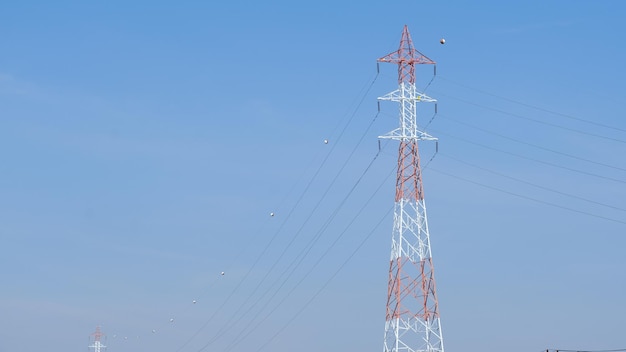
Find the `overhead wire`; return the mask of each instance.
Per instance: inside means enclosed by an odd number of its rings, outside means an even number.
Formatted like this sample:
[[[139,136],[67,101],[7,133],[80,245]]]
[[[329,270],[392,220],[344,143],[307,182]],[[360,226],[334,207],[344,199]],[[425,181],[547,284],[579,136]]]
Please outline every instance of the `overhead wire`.
[[[274,261],[273,265],[267,270],[264,276],[248,297],[243,304],[241,304],[235,313],[231,314],[232,317],[236,316],[257,292],[262,282],[265,282],[270,273],[275,269],[277,265],[294,243],[317,210],[320,207],[332,188],[362,142],[365,136],[378,116],[378,112],[374,117],[346,160],[324,192],[297,231],[296,231],[287,245]],[[221,329],[217,332],[211,340],[213,342],[229,327],[237,324],[237,322],[243,318],[243,316],[233,323],[229,322],[223,324]],[[267,293],[268,291],[259,298],[254,301],[253,307],[259,303]],[[369,169],[378,156],[377,153],[368,166],[364,173]],[[291,268],[295,262],[293,262],[287,266]],[[204,346],[200,351],[209,346],[210,343]],[[357,181],[357,185],[361,181],[362,177]],[[348,194],[348,197],[353,191],[352,189]],[[297,257],[304,258],[301,254]],[[320,237],[314,237],[315,240]],[[280,278],[284,273],[278,276]],[[312,242],[311,246],[316,242]]]
[[[565,206],[542,200],[513,192],[502,189],[494,186],[488,185],[446,172],[430,168],[431,170],[441,174],[473,184],[489,189],[493,190],[527,200],[561,209],[568,210],[568,211],[593,217],[609,221],[626,225],[626,221],[624,221],[604,216],[580,210]]]
[[[304,189],[299,196],[295,203],[285,217],[278,229],[270,239],[256,259],[248,269],[242,278],[220,306],[200,328],[175,352],[180,351],[188,345],[201,331],[205,329],[212,320],[225,306],[240,287],[243,284],[278,236],[288,220],[297,208],[310,188],[325,164],[328,160],[330,154],[329,152],[308,182]],[[247,303],[254,294],[263,280],[261,280],[255,289],[248,297],[245,302]],[[220,335],[228,324],[222,326],[214,336]],[[239,305],[239,308],[235,315],[242,309],[243,305]],[[266,273],[266,277],[274,267],[273,265],[271,269]],[[290,244],[295,240],[295,236],[290,243]],[[216,338],[213,336],[212,340]]]
[[[340,134],[337,138],[338,141],[343,135],[347,127],[351,122],[355,116],[357,111],[361,106],[375,82],[376,82],[380,74],[378,68],[376,73],[369,83],[362,87],[355,99],[350,105],[351,106],[356,103],[354,109],[351,108],[347,111],[352,111],[352,112],[348,121],[344,126]],[[334,134],[341,124],[341,121],[338,121],[336,125],[332,130],[331,135],[335,135]]]
[[[460,98],[456,97],[443,93],[439,92],[438,95],[447,97],[461,102],[470,105],[478,107],[483,109],[492,111],[500,113],[500,114],[509,116],[524,120],[531,121],[540,124],[584,135],[589,136],[620,143],[626,144],[626,140],[602,135],[564,126],[550,122],[544,121],[510,112],[500,109],[476,103]]]
[[[179,311],[175,314],[173,314],[159,326],[155,326],[152,330],[152,333],[159,333],[163,331],[165,326],[170,325],[176,320],[175,317],[179,316],[189,310],[190,307],[201,301],[205,294],[214,287],[216,281],[211,281],[202,292],[189,301],[193,304],[183,311]],[[176,351],[180,351],[186,347],[213,319],[218,312],[221,311],[231,298],[234,293],[240,285],[250,273],[253,270],[249,270],[244,276],[244,277],[222,304],[198,330],[180,347]],[[278,203],[279,205],[283,204],[296,187],[308,172],[308,168],[306,168],[293,184],[290,190],[282,200]],[[250,246],[247,240],[245,245],[242,249],[238,251],[232,262],[238,262],[238,258],[245,252],[246,246]],[[256,231],[252,232],[256,234],[260,234],[269,221],[269,217]],[[275,238],[273,236],[268,244],[255,263],[256,264],[260,258],[271,244]],[[315,175],[319,172],[327,158],[322,163]],[[224,269],[227,273],[231,267],[225,267]],[[312,179],[305,189],[307,189],[313,181]],[[306,163],[310,168],[311,163]],[[319,155],[312,160],[318,159]],[[300,198],[297,203],[299,203]]]
[[[335,183],[346,167],[371,127],[378,117],[378,111],[366,129],[348,157],[342,164],[342,166],[333,179],[313,209],[295,234],[287,245],[276,259],[271,267],[260,281],[253,291],[235,313],[231,315],[232,317],[236,316],[255,294],[260,287],[261,283],[265,281],[269,275],[280,261],[302,231],[313,215],[322,203]],[[226,324],[222,325],[222,329],[216,333],[209,343],[206,344],[204,348],[208,347],[213,342],[230,326],[236,325],[243,317],[242,315],[240,318],[233,323],[229,320]],[[266,291],[261,298],[256,299],[254,304],[250,309],[257,305],[264,298],[268,291]],[[361,99],[357,107],[357,110],[359,108],[364,99]],[[365,94],[368,92],[374,82],[374,80],[370,85]],[[372,161],[373,162],[378,157],[378,153]],[[293,266],[293,262],[288,266],[289,267]],[[282,273],[279,277],[283,276],[284,272]],[[341,134],[342,136],[345,129],[344,129]],[[328,156],[332,153],[332,149]]]
[[[497,136],[501,138],[505,139],[521,144],[529,146],[546,151],[556,154],[568,157],[574,159],[617,170],[626,171],[626,168],[624,168],[604,163],[592,160],[552,149],[528,142],[527,142],[514,138],[483,128],[474,125],[460,120],[456,119],[444,114],[439,114],[445,119],[470,128],[481,131],[485,133]]]
[[[305,303],[303,307],[298,310],[279,330],[262,345],[256,351],[260,351],[265,348],[289,326],[315,299],[322,292],[323,292],[330,283],[341,271],[367,241],[389,215],[393,209],[393,205],[377,223],[368,234],[357,246],[354,250],[324,284],[321,288],[317,290],[315,294]]]
[[[602,166],[622,171],[626,171],[626,169],[616,166],[580,157],[520,140],[483,128],[450,117],[446,115],[440,115],[447,120],[493,135],[522,144],[560,155],[587,162],[593,164]],[[626,211],[626,209],[582,197],[559,191],[506,175],[486,168],[471,164],[454,157],[444,154],[446,156],[464,164],[507,178],[530,185],[534,187],[555,193],[575,198],[580,200],[620,211]],[[472,142],[466,139],[453,137],[472,144],[513,155],[534,161],[566,169],[570,171],[574,171],[593,176],[607,179],[618,182],[624,183],[625,181],[583,171],[565,167],[558,165],[541,161],[536,159],[526,157],[494,148],[478,143]],[[427,125],[427,127],[436,115],[435,113]],[[603,126],[607,128],[612,126]]]
[[[543,108],[527,103],[522,102],[517,100],[505,97],[480,89],[467,85],[462,83],[456,82],[445,77],[439,76],[439,78],[443,80],[464,88],[478,92],[482,94],[490,96],[506,101],[537,110],[543,112],[551,114],[586,123],[592,125],[605,128],[623,132],[626,132],[626,129],[621,128],[614,126],[598,122],[585,119],[571,115]]]
[[[255,330],[276,310],[281,306],[312,272],[338,242],[353,224],[373,198],[387,181],[395,169],[395,165],[392,170],[376,189],[344,229],[327,248],[308,271],[300,277],[300,279],[282,299],[274,305],[270,312],[251,329],[246,329],[260,316],[261,310],[252,318],[244,329],[248,332],[242,337],[245,338]],[[331,216],[322,226],[318,231],[314,239],[317,240],[321,234],[327,230],[330,223],[335,217],[371,167],[379,154],[378,152],[347,194],[333,212]],[[305,247],[306,251],[297,255],[298,261],[289,265],[290,271],[280,285],[274,290],[274,294],[266,301],[265,308],[269,304],[291,277],[316,243],[312,241]],[[228,351],[235,346],[233,345],[225,350]],[[285,272],[278,277],[283,277]],[[276,282],[271,286],[275,286]]]
[[[241,280],[231,292],[223,303],[210,317],[180,348],[176,350],[178,352],[187,346],[200,332],[206,328],[219,311],[221,311],[246,279],[270,247],[306,194],[331,155],[337,143],[333,143],[331,149],[327,154],[320,165],[303,190],[295,204],[291,208],[278,230],[273,235],[268,243]],[[344,126],[336,140],[338,142],[342,137],[351,123],[367,95],[378,78],[378,71],[372,80],[365,89],[365,93],[363,93],[358,101],[357,105]],[[291,240],[283,252],[275,261],[271,269],[267,271],[265,277],[274,269],[275,265],[279,262],[286,251],[295,240],[297,236],[293,236]],[[240,305],[240,309],[249,301],[259,287],[260,283],[248,297],[243,305]],[[223,332],[226,325],[222,325],[222,329],[215,334],[211,341],[215,340],[217,336]],[[368,126],[368,130],[373,122]],[[364,91],[362,89],[360,93]],[[377,114],[374,118],[376,119]],[[322,200],[317,203],[319,204]]]
[[[476,142],[460,137],[450,134],[439,131],[437,131],[437,134],[444,135],[464,142],[470,144],[509,155],[528,160],[553,167],[562,169],[586,175],[603,179],[608,180],[619,183],[626,184],[625,180],[618,179],[581,170],[564,166],[530,157],[507,151]]]
[[[118,336],[125,336],[126,341],[128,336],[135,336],[138,338],[145,336],[161,335],[166,330],[166,326],[171,326],[177,322],[179,317],[185,315],[186,312],[189,312],[192,307],[203,302],[203,297],[205,297],[207,292],[213,289],[225,272],[228,272],[231,267],[223,268],[221,276],[219,271],[216,271],[214,278],[209,282],[199,294],[189,297],[189,300],[182,310],[179,310],[169,315],[159,323],[137,334],[119,334],[117,333],[113,334],[114,339]],[[262,232],[264,227],[266,226],[269,220],[264,221],[254,233],[258,234]],[[241,255],[242,251],[239,251],[235,257],[234,262],[237,262],[237,258]]]
[[[511,176],[483,167],[476,165],[452,156],[446,153],[441,153],[441,155],[445,157],[456,161],[463,164],[486,172],[505,178],[529,185],[543,190],[562,195],[594,204],[602,206],[616,210],[626,212],[626,209],[619,207],[596,201],[565,192],[559,191],[555,189],[548,187],[536,184],[522,179]]]

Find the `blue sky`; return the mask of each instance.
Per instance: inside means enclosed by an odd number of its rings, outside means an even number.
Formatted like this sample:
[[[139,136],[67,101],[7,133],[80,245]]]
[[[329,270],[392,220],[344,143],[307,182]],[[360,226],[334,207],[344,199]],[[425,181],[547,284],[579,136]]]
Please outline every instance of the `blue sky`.
[[[431,67],[418,67],[418,86],[438,100],[436,116],[432,105],[419,106],[419,122],[440,142],[421,144],[426,198],[445,346],[448,351],[539,351],[548,348],[594,350],[626,347],[622,331],[626,321],[625,293],[626,167],[625,74],[626,50],[625,5],[616,1],[593,2],[569,1],[504,3],[495,1],[387,2],[211,2],[28,1],[0,4],[0,279],[0,351],[85,350],[91,333],[100,324],[110,351],[256,351],[381,350],[391,233],[396,145],[383,143],[379,154],[377,138],[397,126],[397,106],[385,101],[378,116],[376,98],[396,89],[396,67],[382,64],[377,74],[376,59],[397,49],[403,25],[408,25],[416,48],[438,63],[436,78]]]

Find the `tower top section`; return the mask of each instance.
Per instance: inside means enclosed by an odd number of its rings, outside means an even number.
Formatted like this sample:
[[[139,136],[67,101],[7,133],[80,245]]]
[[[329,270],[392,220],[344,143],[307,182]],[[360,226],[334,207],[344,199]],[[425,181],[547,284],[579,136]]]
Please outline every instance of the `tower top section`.
[[[398,84],[404,83],[415,84],[415,64],[434,64],[436,63],[414,48],[407,25],[405,25],[403,31],[399,49],[377,60],[379,62],[386,62],[398,64]]]
[[[99,326],[98,325],[95,332],[90,335],[94,337],[94,339],[93,343],[88,346],[89,349],[93,349],[94,351],[95,352],[101,352],[105,350],[106,346],[102,344],[101,339],[104,335],[101,331]]]
[[[104,334],[101,332],[100,327],[101,326],[97,326],[96,329],[96,331],[90,335],[94,336],[94,341],[101,341],[101,338]]]

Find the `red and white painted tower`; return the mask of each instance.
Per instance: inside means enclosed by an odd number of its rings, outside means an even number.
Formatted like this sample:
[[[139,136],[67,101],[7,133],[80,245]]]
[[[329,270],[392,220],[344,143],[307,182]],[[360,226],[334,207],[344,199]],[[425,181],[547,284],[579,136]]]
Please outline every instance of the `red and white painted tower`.
[[[430,242],[418,148],[418,141],[437,139],[418,129],[416,108],[418,103],[437,101],[416,90],[415,82],[415,69],[417,64],[436,64],[432,60],[422,54],[414,48],[407,26],[403,30],[399,49],[379,59],[378,61],[397,64],[399,89],[378,99],[399,102],[400,127],[378,138],[399,140],[399,152],[396,185],[394,217],[384,340],[384,352],[444,352]]]
[[[92,350],[93,348],[94,352],[103,352],[106,348],[106,346],[102,344],[101,339],[104,335],[100,330],[101,329],[98,325],[95,332],[90,335],[94,337],[93,342],[87,347]]]

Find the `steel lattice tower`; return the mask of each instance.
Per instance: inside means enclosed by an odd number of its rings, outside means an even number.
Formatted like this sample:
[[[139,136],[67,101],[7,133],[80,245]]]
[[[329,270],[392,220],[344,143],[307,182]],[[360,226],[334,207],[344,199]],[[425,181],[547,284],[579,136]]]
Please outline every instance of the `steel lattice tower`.
[[[101,333],[100,328],[101,327],[97,326],[96,331],[90,335],[94,336],[94,341],[87,347],[92,350],[93,348],[94,352],[103,352],[106,348],[106,346],[102,344],[101,339],[104,335],[105,334]]]
[[[416,108],[418,103],[437,101],[416,90],[415,82],[415,64],[436,64],[414,48],[407,26],[403,30],[399,49],[379,59],[378,61],[397,64],[399,89],[378,99],[398,102],[400,109],[400,127],[378,138],[399,140],[399,152],[396,185],[394,217],[384,340],[384,352],[444,352],[430,243],[418,148],[418,141],[437,139],[418,129]]]

